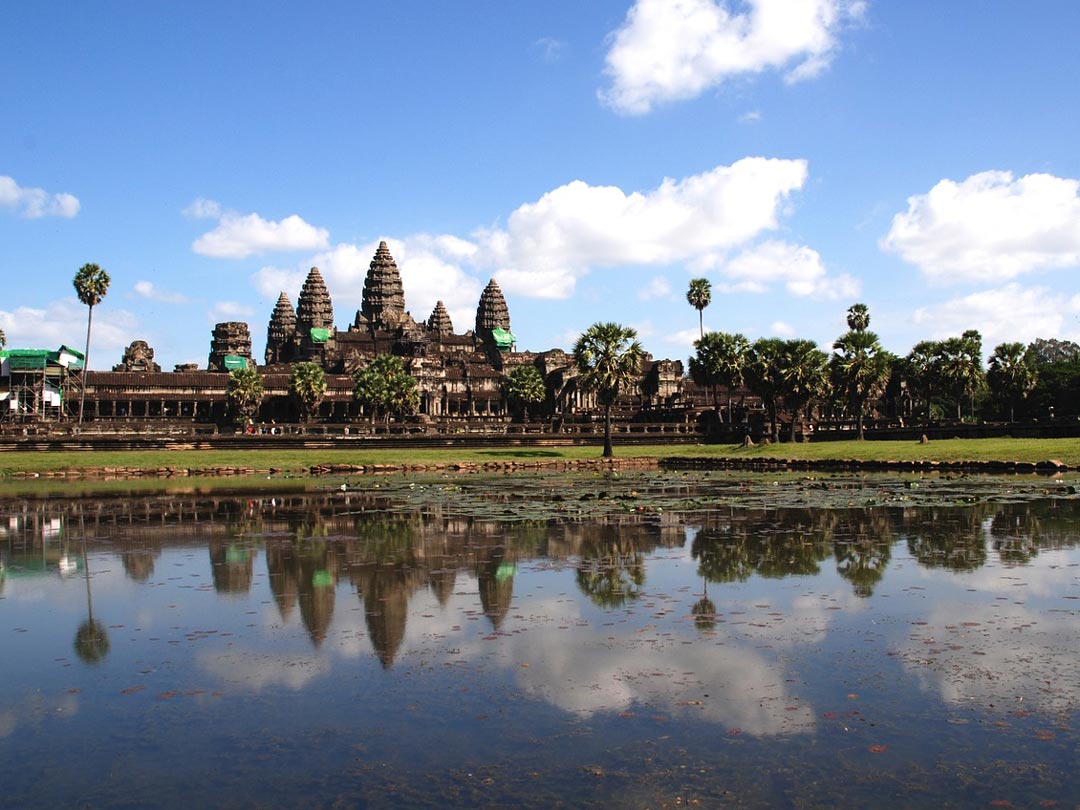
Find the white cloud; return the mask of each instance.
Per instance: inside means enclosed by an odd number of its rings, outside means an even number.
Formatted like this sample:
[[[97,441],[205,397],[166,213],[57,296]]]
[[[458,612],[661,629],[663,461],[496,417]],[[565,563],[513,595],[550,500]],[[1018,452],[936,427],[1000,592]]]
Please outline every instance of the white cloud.
[[[635,266],[666,268],[679,261],[704,270],[727,266],[728,252],[749,245],[764,232],[776,230],[785,201],[806,182],[807,162],[753,157],[679,180],[665,179],[655,190],[628,192],[614,186],[592,186],[580,180],[563,185],[512,211],[504,227],[480,228],[467,239],[451,235],[420,234],[387,241],[402,274],[407,307],[418,322],[427,318],[437,300],[443,300],[459,332],[471,328],[479,294],[488,277],[495,277],[506,296],[565,299],[573,295],[579,279],[599,269]],[[374,240],[366,244],[340,243],[291,267],[265,265],[252,278],[263,297],[273,301],[283,289],[294,303],[310,266],[318,266],[330,290],[339,322],[346,324],[361,303],[364,278],[378,243]],[[848,277],[828,278],[818,254],[808,248],[766,242],[754,270],[749,253],[733,265],[730,277],[754,290],[765,290],[767,281],[782,281],[793,295],[828,297],[851,294],[858,286]],[[672,295],[671,286],[658,275],[642,293],[642,297]]]
[[[758,110],[754,110],[741,114],[736,121],[741,124],[747,124],[760,122],[762,119],[762,114]]]
[[[829,277],[820,255],[810,247],[793,245],[782,241],[767,241],[751,247],[719,266],[720,273],[734,282],[734,291],[747,292],[766,292],[772,283],[783,283],[790,294],[801,297],[814,297],[832,300],[851,297],[859,294],[859,283],[848,275]]]
[[[1030,174],[1017,179],[1008,171],[988,171],[971,176],[959,183],[946,179],[939,182],[926,194],[909,197],[907,212],[897,213],[880,247],[898,254],[934,281],[1002,281],[1041,269],[1080,265],[1080,181],[1046,174]]]
[[[796,335],[796,331],[794,327],[786,322],[777,320],[770,325],[770,333],[776,337],[785,338],[792,338]]]
[[[917,309],[913,315],[913,321],[924,329],[929,328],[930,339],[940,339],[961,334],[967,329],[978,329],[982,335],[984,349],[988,352],[998,343],[1017,341],[1026,343],[1040,337],[1055,337],[1065,339],[1080,340],[1080,332],[1076,317],[1080,312],[1080,295],[1067,298],[1042,287],[1026,288],[1014,282],[998,288],[982,291],[947,301],[941,304]]]
[[[837,34],[846,22],[862,17],[866,3],[843,0],[748,0],[742,13],[731,12],[730,3],[716,0],[637,0],[613,36],[604,71],[611,81],[611,87],[599,93],[601,100],[619,113],[638,115],[648,113],[656,103],[693,98],[734,76],[786,69],[785,80],[791,82],[812,78],[826,69],[837,46]]]
[[[505,229],[481,229],[474,234],[483,261],[496,265],[499,282],[523,295],[564,299],[573,293],[575,280],[592,268],[626,265],[656,265],[679,261],[717,261],[724,251],[748,242],[763,231],[777,229],[781,204],[804,184],[807,174],[806,161],[751,157],[676,181],[668,177],[654,191],[628,193],[614,186],[592,186],[578,179],[545,194],[535,202],[522,205],[510,215]]]
[[[562,56],[566,48],[566,44],[564,41],[550,37],[542,37],[533,42],[533,48],[544,62],[552,63],[558,61]]]
[[[222,209],[219,203],[213,200],[202,198],[198,198],[182,211],[184,216],[193,219],[217,219],[221,217],[222,213]]]
[[[693,345],[701,336],[699,328],[695,327],[677,331],[677,332],[668,334],[663,337],[663,341],[667,344],[684,349],[687,353],[693,353],[694,349]],[[712,331],[706,325],[705,332]]]
[[[251,307],[232,301],[222,301],[215,304],[207,314],[208,321],[212,323],[235,321],[244,321],[254,316],[254,311]]]
[[[0,310],[0,328],[5,332],[8,348],[56,349],[63,344],[81,351],[85,348],[87,308],[74,297],[54,301],[41,308],[23,306],[11,311]],[[90,364],[91,369],[108,369],[112,363],[101,359],[115,354],[117,361],[140,327],[137,318],[129,312],[99,305],[94,308]]]
[[[670,282],[664,276],[656,276],[651,279],[646,286],[639,291],[638,296],[639,300],[645,301],[660,298],[665,298],[671,295],[672,289]]]
[[[159,301],[166,303],[183,304],[187,303],[191,300],[183,294],[160,289],[155,286],[151,281],[141,280],[136,282],[133,288],[135,294],[143,298]]]
[[[329,232],[325,229],[312,226],[297,215],[291,215],[279,221],[266,220],[254,213],[243,215],[233,212],[225,212],[220,215],[218,226],[198,238],[192,245],[192,250],[196,253],[217,258],[244,258],[269,252],[280,252],[323,249],[329,246]],[[209,216],[216,203],[198,200],[187,211],[194,211],[200,216]]]
[[[11,176],[0,176],[0,207],[10,209],[25,218],[31,219],[49,216],[57,216],[65,218],[74,218],[80,210],[80,202],[75,196],[67,193],[50,193],[40,188],[21,188]]]

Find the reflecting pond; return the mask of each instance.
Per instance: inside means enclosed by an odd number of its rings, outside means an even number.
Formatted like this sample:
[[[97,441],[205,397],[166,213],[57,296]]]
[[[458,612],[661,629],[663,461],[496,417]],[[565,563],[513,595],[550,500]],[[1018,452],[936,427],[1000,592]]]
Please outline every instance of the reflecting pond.
[[[0,637],[4,638],[0,704],[0,805],[16,807],[866,807],[1075,806],[1080,800],[1077,712],[1080,693],[1080,504],[1074,479],[697,474],[653,472],[618,475],[394,476],[328,481],[268,481],[265,490],[219,488],[77,494],[29,487],[0,497]]]

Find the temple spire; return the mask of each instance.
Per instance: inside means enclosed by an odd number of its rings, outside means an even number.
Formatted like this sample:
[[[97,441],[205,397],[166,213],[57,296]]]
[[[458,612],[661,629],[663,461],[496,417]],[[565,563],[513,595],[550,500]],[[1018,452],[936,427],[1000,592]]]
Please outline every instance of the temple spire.
[[[389,330],[398,327],[403,321],[405,314],[404,292],[398,268],[385,241],[381,241],[371,262],[365,279],[362,302],[360,313],[374,329]]]
[[[270,365],[289,361],[291,357],[291,347],[295,337],[297,325],[297,319],[296,314],[286,294],[283,290],[279,296],[268,325],[265,355],[265,364]]]
[[[296,317],[298,331],[303,335],[308,333],[312,329],[333,329],[333,305],[327,288],[317,267],[312,267],[304,283],[299,296]]]
[[[440,335],[449,335],[453,334],[453,327],[451,319],[442,300],[438,300],[427,322],[428,328]]]

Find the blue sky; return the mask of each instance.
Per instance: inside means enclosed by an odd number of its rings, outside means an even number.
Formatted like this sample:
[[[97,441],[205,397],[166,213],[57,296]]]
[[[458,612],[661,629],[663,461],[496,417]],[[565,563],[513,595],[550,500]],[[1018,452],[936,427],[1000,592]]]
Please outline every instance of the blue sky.
[[[0,17],[0,261],[4,280],[0,324],[12,347],[83,346],[86,317],[70,283],[80,265],[96,261],[113,277],[109,295],[95,311],[91,366],[109,368],[132,339],[148,340],[166,370],[181,361],[205,363],[214,322],[247,320],[261,358],[267,320],[282,289],[294,303],[307,268],[319,265],[334,300],[337,327],[345,329],[359,307],[364,273],[380,238],[388,241],[402,271],[408,309],[421,321],[442,298],[459,332],[471,327],[480,290],[494,276],[506,294],[519,349],[565,348],[595,320],[633,324],[654,357],[687,358],[697,333],[697,314],[684,300],[689,279],[705,275],[714,285],[705,328],[762,336],[806,336],[829,348],[851,303],[865,301],[885,346],[904,355],[916,341],[980,329],[988,350],[1001,341],[1054,337],[1080,340],[1080,84],[1080,5],[1071,0],[951,2],[862,0],[594,0],[590,2],[348,3],[6,3]]]

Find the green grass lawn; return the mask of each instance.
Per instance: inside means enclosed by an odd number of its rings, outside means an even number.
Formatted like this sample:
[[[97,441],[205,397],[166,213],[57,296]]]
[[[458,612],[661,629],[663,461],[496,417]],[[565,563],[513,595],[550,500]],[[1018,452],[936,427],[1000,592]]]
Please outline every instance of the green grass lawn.
[[[104,467],[206,469],[225,467],[250,467],[258,470],[277,469],[298,472],[319,464],[421,464],[508,461],[524,462],[599,458],[601,447],[508,447],[504,449],[404,449],[265,450],[100,451],[0,452],[0,475]],[[746,448],[738,445],[663,445],[615,447],[617,458],[690,456],[723,457],[739,459],[775,458],[821,460],[1033,461],[1056,459],[1072,466],[1080,466],[1080,438],[1058,439],[950,439],[921,444],[911,441],[853,441],[765,445]]]

